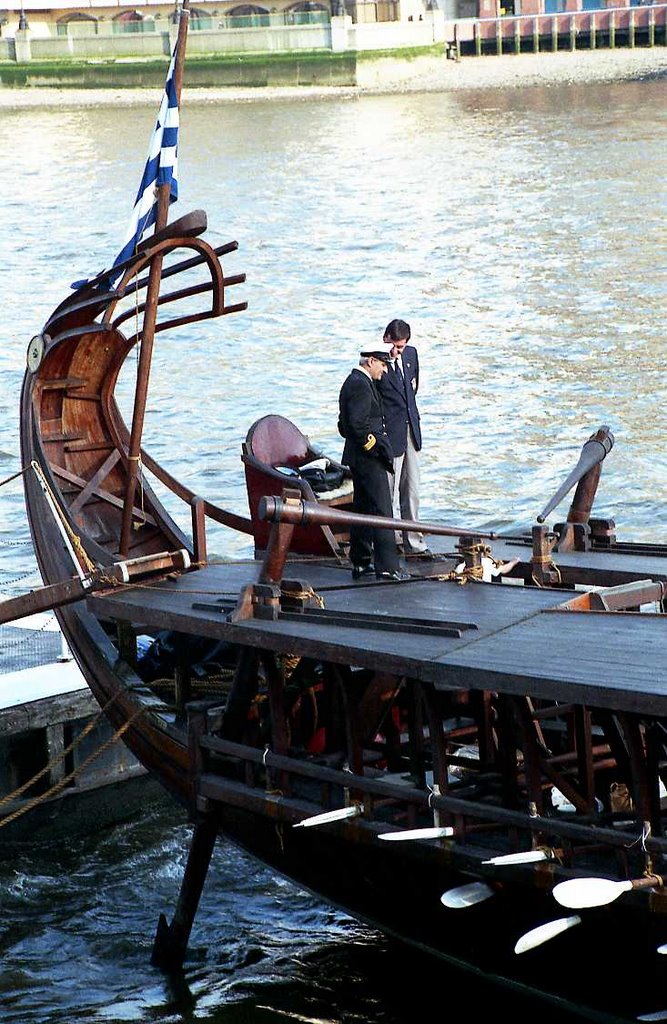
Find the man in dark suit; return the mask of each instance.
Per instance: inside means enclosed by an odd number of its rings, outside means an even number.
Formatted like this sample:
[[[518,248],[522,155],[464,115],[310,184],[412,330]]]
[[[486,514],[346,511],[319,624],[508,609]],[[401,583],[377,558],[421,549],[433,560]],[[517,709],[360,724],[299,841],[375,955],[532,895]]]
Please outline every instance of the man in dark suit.
[[[416,348],[408,344],[411,334],[410,325],[401,319],[394,319],[386,326],[383,341],[391,346],[389,353],[390,359],[388,371],[377,384],[382,397],[386,429],[394,453],[393,476],[389,477],[392,494],[392,506],[396,518],[419,520],[419,465],[418,454],[422,446],[420,419],[416,398],[419,385],[419,362]],[[430,554],[422,534],[417,532],[404,532],[402,539],[405,554]]]
[[[393,470],[393,453],[384,428],[382,404],[376,384],[387,371],[388,354],[384,352],[362,352],[359,365],[353,369],[343,384],[339,397],[339,432],[345,439],[342,462],[350,468],[354,487],[354,512],[391,517],[392,505],[388,476]],[[399,569],[399,559],[393,531],[366,527],[352,527],[350,531],[350,556],[353,566],[353,580],[368,576],[400,580],[410,578]]]

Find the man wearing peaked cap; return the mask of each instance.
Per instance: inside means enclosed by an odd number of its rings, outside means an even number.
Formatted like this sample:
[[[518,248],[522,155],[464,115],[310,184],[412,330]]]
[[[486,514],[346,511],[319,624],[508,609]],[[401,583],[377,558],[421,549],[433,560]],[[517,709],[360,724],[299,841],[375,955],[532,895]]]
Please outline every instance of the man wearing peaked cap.
[[[365,359],[372,358],[388,364],[391,358],[388,352],[382,351],[368,351],[360,353],[360,358]],[[379,379],[378,377],[373,379]]]
[[[382,403],[376,384],[387,370],[388,353],[383,351],[366,351],[360,353],[359,365],[352,370],[340,389],[338,430],[345,441],[342,462],[350,468],[354,487],[354,512],[391,517],[392,505],[388,473],[393,471],[393,452],[384,428]],[[350,529],[350,556],[353,566],[353,580],[374,575],[380,578],[402,579],[406,576],[400,572],[398,554],[393,531],[355,526]]]

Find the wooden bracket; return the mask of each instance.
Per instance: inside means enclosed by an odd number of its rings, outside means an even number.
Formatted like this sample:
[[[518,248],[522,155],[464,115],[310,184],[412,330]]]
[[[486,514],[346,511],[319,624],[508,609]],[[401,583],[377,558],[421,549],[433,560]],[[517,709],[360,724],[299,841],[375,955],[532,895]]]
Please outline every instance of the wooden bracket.
[[[540,586],[557,585],[560,581],[560,574],[552,559],[552,552],[557,540],[557,535],[541,524],[532,528],[533,550],[531,562],[533,580]]]
[[[591,518],[588,523],[591,533],[591,542],[597,547],[612,547],[616,541],[616,525],[614,519]]]
[[[558,534],[558,538],[554,546],[554,550],[561,552],[570,551],[589,551],[591,547],[591,532],[588,523],[567,522],[563,523],[558,523],[554,525],[554,532]]]

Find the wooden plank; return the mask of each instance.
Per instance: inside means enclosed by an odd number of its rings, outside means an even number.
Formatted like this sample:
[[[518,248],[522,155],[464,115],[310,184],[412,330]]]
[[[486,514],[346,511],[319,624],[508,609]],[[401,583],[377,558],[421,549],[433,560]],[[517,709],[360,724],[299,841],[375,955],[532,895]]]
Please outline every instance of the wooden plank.
[[[75,484],[82,489],[87,485],[87,481],[77,475],[70,472],[63,467],[51,464],[52,472],[57,476],[70,482]],[[123,500],[98,487],[94,489],[95,496],[116,507],[122,508]],[[133,511],[134,517],[142,522],[155,526],[155,519],[139,508],[135,506]]]
[[[79,432],[80,433],[62,433],[42,434],[42,443],[49,443],[75,441],[83,439],[85,435]]]
[[[70,507],[70,513],[75,516],[88,500],[91,495],[107,477],[114,467],[120,458],[120,454],[117,449],[113,449],[110,454],[97,471],[82,489],[77,497],[72,503]]]
[[[4,709],[0,713],[0,736],[5,736],[61,724],[77,718],[83,718],[99,712],[99,705],[88,688],[20,704]],[[21,699],[18,693],[16,699]]]
[[[87,383],[86,379],[74,377],[60,378],[43,380],[39,383],[43,390],[61,390],[71,388],[77,388],[82,387]]]
[[[455,651],[444,654],[440,660],[447,680],[455,684],[467,680],[470,687],[524,694],[529,683],[531,695],[613,709],[667,715],[667,676],[664,665],[664,652],[667,639],[667,616],[632,613],[601,613],[569,612],[562,615],[541,614]]]
[[[66,442],[64,448],[66,452],[75,452],[79,453],[83,452],[111,450],[116,451],[114,445],[109,441],[100,441],[94,442],[82,437],[82,440],[75,440],[70,442]]]
[[[233,595],[256,576],[256,567],[230,564],[209,567],[152,588],[91,597],[88,604],[97,614],[114,619],[140,620],[150,627],[172,629],[290,653],[408,675],[447,689],[482,689],[623,710],[667,714],[667,675],[663,669],[667,616],[598,612],[554,612],[573,592],[508,586],[427,581],[371,586],[348,585],[349,572],[330,566],[311,566],[310,580],[326,580],[326,608],[374,616],[396,616],[397,607],[409,609],[403,631],[397,623],[392,631],[357,630],[320,622],[251,620],[235,625],[225,622],[219,611],[196,607],[200,594]],[[465,631],[459,639],[412,633],[409,621],[416,617],[436,621],[476,623],[479,629]],[[310,569],[305,563],[295,569]]]

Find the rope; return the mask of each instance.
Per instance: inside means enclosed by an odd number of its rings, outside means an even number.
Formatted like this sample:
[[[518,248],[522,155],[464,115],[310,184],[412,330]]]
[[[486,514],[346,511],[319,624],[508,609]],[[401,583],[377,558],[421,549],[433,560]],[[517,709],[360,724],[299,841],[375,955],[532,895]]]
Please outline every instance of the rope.
[[[135,372],[138,380],[140,364],[140,353],[143,342],[143,332],[140,337],[139,287],[135,287],[134,292],[134,300],[135,336],[137,343],[135,346]],[[137,461],[137,481],[139,485],[140,501],[141,512],[144,517],[143,521],[133,521],[133,529],[137,531],[146,525],[144,503],[144,486],[143,467],[141,457],[141,453],[136,456],[128,456],[128,461]]]
[[[316,593],[312,587],[308,587],[307,589],[296,591],[288,590],[290,591],[282,590],[281,592],[283,596],[299,600],[306,600],[313,599],[321,609],[325,607],[325,603],[324,599],[320,594]]]
[[[90,754],[79,766],[59,780],[45,792],[33,798],[0,821],[0,827],[5,826],[56,794],[80,774],[102,753],[120,738],[140,715],[151,709],[147,708],[140,708],[109,738],[95,751]],[[5,803],[17,793],[21,793],[43,775],[49,766],[13,794],[0,800],[0,806]],[[75,744],[73,744],[63,753],[62,757],[69,753]],[[53,763],[60,759],[59,756]],[[83,733],[78,739],[83,737]]]
[[[483,576],[483,566],[465,567],[462,571],[453,570],[446,574],[440,575],[432,575],[419,577],[424,580],[445,582],[443,581],[453,581],[460,585],[464,585],[470,580],[477,581],[481,581]]]
[[[16,583],[32,577],[37,581],[39,578],[33,569],[29,571],[18,575],[9,579],[2,579],[2,587],[10,586]],[[19,545],[10,545],[13,546],[21,546]],[[4,542],[0,541],[0,545]]]
[[[11,482],[26,473],[30,467],[29,465],[24,467],[16,473],[0,482],[0,487]]]
[[[450,579],[454,578],[459,585],[465,585],[469,580],[480,581],[483,579],[483,565],[477,565],[475,566],[466,566],[459,574],[454,570],[449,575]]]
[[[453,581],[462,586],[471,580],[475,582],[483,581],[484,566],[481,562],[481,558],[486,557],[492,560],[497,567],[500,563],[493,559],[490,547],[482,543],[479,543],[459,548],[465,562],[469,558],[471,562],[476,554],[480,556],[480,563],[476,565],[465,564],[463,569],[451,571],[447,574],[428,578],[443,581]]]
[[[203,679],[197,679],[192,681],[193,689],[206,691],[209,690],[213,691],[221,689],[223,684],[233,678],[234,674],[234,669],[225,669],[219,673]],[[151,689],[173,690],[175,686],[175,680],[171,677],[164,677],[149,681],[149,685]]]
[[[96,759],[128,730],[138,717],[147,712],[173,710],[165,705],[161,707],[152,706],[139,708],[105,741],[78,766],[43,793],[31,799],[24,805],[0,820],[0,827],[7,825],[33,808],[56,794],[70,782],[75,779]],[[128,689],[121,689],[112,696],[69,746],[62,751],[30,780],[0,800],[0,807],[18,798],[57,764],[68,756],[96,726],[109,707],[120,697],[127,693]]]
[[[73,531],[58,502],[41,468],[37,462],[33,460],[31,464],[35,472],[40,478],[42,485],[49,495],[64,528],[68,535],[74,549],[79,557],[82,566],[89,572],[95,571],[96,567],[87,554],[78,535]]]
[[[19,797],[57,764],[68,756],[96,726],[104,714],[106,710],[118,697],[122,693],[127,691],[118,691],[90,721],[68,747],[57,755],[42,769],[32,778],[12,792],[0,798],[0,807],[1,807]]]
[[[538,558],[537,560],[534,558],[540,565],[552,572],[556,575],[558,584],[562,582],[561,572],[551,558]],[[534,574],[531,574],[531,579],[535,586],[541,588],[543,585],[538,580]]]
[[[281,595],[293,599],[306,601],[313,599],[319,608],[325,608],[325,601],[323,597],[315,591],[312,587],[297,591],[281,589]],[[290,679],[300,662],[301,657],[293,654],[286,654],[277,658],[286,682]]]
[[[36,636],[42,633],[52,624],[54,617],[52,614],[40,628],[29,631],[26,636],[22,637],[19,639],[7,641],[3,643],[0,643],[0,650],[7,650],[12,648],[19,647],[30,641]]]
[[[24,475],[31,467],[27,465],[17,472],[1,481],[0,482],[0,488],[11,482]],[[22,541],[16,541],[0,540],[0,546],[9,547],[25,547],[32,546],[32,540]],[[15,580],[5,581],[5,583],[10,582],[16,582],[25,576],[18,576]]]
[[[139,487],[141,516],[143,517],[133,523],[133,529],[136,531],[145,527],[147,523],[145,508],[144,474],[143,469],[143,464],[141,456],[128,456],[128,462],[137,462],[137,482]]]
[[[300,662],[301,657],[293,654],[285,654],[277,658],[282,670],[283,676],[286,681],[290,679]]]
[[[0,798],[0,807],[18,798],[53,768],[57,764],[65,759],[90,733],[94,729],[110,707],[122,696],[124,696],[129,692],[129,688],[118,690],[86,725],[79,734],[64,750],[60,752],[50,761],[33,777],[12,792]],[[171,710],[167,707],[159,708],[152,707],[139,709],[128,721],[132,721],[139,714],[146,710]],[[76,769],[72,777],[79,773]]]

